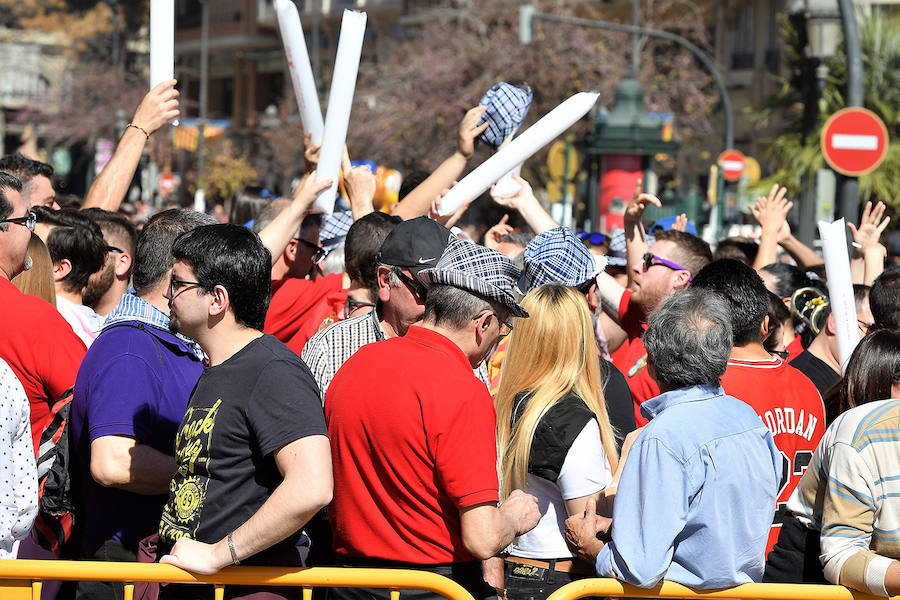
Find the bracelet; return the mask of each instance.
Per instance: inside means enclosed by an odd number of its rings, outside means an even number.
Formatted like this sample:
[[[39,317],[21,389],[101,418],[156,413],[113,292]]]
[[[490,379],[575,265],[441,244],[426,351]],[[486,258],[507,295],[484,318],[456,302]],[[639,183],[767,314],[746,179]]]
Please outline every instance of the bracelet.
[[[136,124],[132,123],[128,123],[126,126],[126,129],[132,127],[137,129],[143,133],[147,137],[145,138],[149,139],[150,135],[144,128]]]
[[[228,547],[230,551],[233,563],[231,564],[236,565],[240,564],[235,548],[233,540],[233,531],[227,535],[227,541]]]

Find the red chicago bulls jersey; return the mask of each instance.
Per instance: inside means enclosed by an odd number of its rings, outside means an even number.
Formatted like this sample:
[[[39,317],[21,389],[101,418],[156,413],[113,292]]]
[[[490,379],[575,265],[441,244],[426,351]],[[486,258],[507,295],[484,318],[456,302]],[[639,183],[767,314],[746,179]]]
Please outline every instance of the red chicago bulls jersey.
[[[775,444],[781,452],[783,461],[783,473],[773,525],[770,531],[766,555],[773,548],[780,531],[784,506],[804,473],[825,430],[824,406],[821,397],[813,383],[802,373],[779,358],[775,357],[768,360],[747,360],[731,359],[722,380],[722,386],[725,392],[749,404],[757,413],[773,435]]]

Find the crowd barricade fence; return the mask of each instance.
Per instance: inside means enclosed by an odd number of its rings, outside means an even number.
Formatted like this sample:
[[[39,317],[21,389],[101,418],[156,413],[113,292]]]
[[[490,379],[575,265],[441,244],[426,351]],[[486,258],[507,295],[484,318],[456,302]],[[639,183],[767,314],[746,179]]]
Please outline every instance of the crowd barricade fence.
[[[696,590],[674,582],[664,581],[652,588],[642,588],[630,585],[611,578],[591,578],[575,581],[562,587],[549,596],[547,600],[576,600],[587,597],[679,598],[689,600],[708,599],[757,600],[872,600],[885,598],[835,585],[792,584],[770,583],[749,583],[730,588],[711,590]]]
[[[472,596],[461,586],[450,579],[431,572],[402,569],[387,569],[320,567],[311,568],[238,566],[226,568],[213,575],[197,575],[168,564],[89,561],[37,560],[0,560],[0,600],[41,600],[42,581],[109,581],[125,583],[125,600],[132,600],[135,582],[165,582],[206,584],[214,586],[214,600],[223,600],[226,585],[265,585],[302,587],[302,600],[311,600],[313,587],[366,587],[391,589],[390,600],[400,600],[401,591],[409,589],[431,591],[450,600],[473,600]]]

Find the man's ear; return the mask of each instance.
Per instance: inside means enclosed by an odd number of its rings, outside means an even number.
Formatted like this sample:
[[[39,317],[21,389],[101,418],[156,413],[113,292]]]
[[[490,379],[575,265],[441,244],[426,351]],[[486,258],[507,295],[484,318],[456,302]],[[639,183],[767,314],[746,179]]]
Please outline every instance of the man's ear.
[[[224,314],[230,305],[230,300],[227,289],[221,285],[217,285],[208,293],[213,296],[213,300],[209,308],[209,312],[210,316],[220,316]]]
[[[762,337],[761,339],[764,340],[768,337],[769,331],[769,314],[765,315],[761,324],[760,329]]]
[[[377,298],[384,302],[389,302],[391,293],[390,274],[390,268],[379,266],[376,271],[377,293]]]
[[[292,238],[287,245],[282,253],[285,263],[289,266],[293,264],[296,258],[299,243],[297,239]]]
[[[124,278],[130,271],[132,264],[132,256],[127,253],[120,253],[116,259],[114,269],[115,275],[119,278]]]
[[[689,271],[683,270],[673,272],[675,278],[673,284],[674,288],[676,291],[684,289],[690,284],[691,280],[691,275]]]
[[[826,321],[826,331],[827,335],[832,336],[836,335],[836,329],[834,321],[833,313],[830,313]]]
[[[59,261],[53,263],[53,272],[54,282],[59,283],[72,272],[72,263],[67,259],[62,259]]]
[[[595,292],[597,292],[597,285],[593,283],[586,295],[585,294],[589,309],[592,314],[596,312],[599,307],[599,295]]]

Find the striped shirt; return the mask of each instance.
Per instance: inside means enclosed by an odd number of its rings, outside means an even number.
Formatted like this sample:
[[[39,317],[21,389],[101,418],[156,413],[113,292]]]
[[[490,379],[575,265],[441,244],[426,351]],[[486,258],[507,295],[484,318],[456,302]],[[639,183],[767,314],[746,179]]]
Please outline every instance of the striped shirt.
[[[825,577],[831,582],[882,596],[887,596],[884,581],[887,570],[893,560],[900,557],[900,502],[895,501],[900,495],[900,400],[894,399],[868,403],[845,412],[828,428],[813,456],[812,462],[789,501],[787,508],[808,526],[821,531],[821,546]]]
[[[104,329],[115,323],[137,321],[165,331],[169,331],[169,316],[150,303],[136,295],[124,294],[119,303],[107,316],[103,324]],[[199,359],[204,360],[206,357],[201,347],[196,342],[180,333],[175,334]]]

